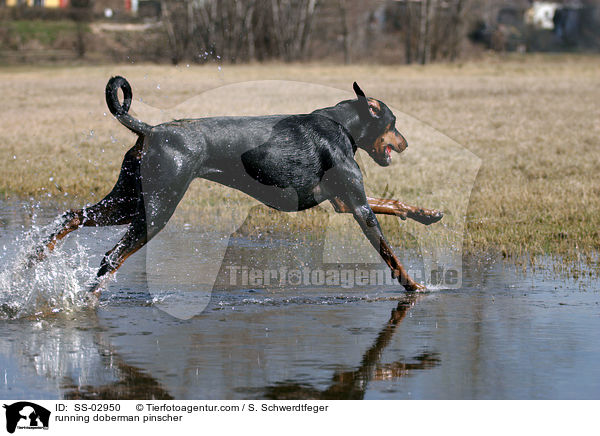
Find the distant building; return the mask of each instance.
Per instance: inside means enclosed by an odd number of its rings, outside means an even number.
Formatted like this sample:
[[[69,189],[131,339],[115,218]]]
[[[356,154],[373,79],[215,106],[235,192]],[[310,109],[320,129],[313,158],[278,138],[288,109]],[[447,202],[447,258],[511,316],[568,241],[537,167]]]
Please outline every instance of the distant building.
[[[146,0],[95,0],[93,3],[93,8],[96,13],[107,15],[107,11],[110,11],[110,16],[122,13],[129,13],[136,14],[140,3],[146,3]],[[70,0],[5,0],[5,5],[10,7],[17,6],[41,7],[46,8],[65,8],[69,6]]]
[[[560,9],[561,5],[555,2],[539,2],[535,1],[525,14],[525,20],[527,24],[532,25],[536,28],[540,29],[553,30],[554,28],[554,18],[556,11]]]
[[[68,7],[68,0],[6,0],[6,6],[17,6],[24,5],[32,7],[63,8]]]

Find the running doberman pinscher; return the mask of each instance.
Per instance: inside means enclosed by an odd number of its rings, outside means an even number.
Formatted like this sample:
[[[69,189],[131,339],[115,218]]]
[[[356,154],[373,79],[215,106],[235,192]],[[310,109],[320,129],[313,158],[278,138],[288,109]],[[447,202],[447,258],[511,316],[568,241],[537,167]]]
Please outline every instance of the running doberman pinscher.
[[[299,211],[311,208],[327,200],[331,202],[336,212],[351,213],[368,239],[392,271],[392,275],[410,292],[426,288],[412,279],[393,252],[382,232],[375,214],[395,215],[403,219],[410,218],[427,225],[439,221],[444,215],[438,211],[409,206],[395,200],[370,198],[366,196],[361,171],[354,158],[357,148],[363,149],[381,166],[391,165],[391,150],[400,153],[407,148],[407,141],[395,128],[395,116],[383,102],[366,96],[357,84],[353,85],[357,98],[343,101],[334,106],[316,110],[309,114],[242,117],[219,117],[177,120],[152,127],[128,114],[132,99],[132,90],[127,80],[119,76],[110,79],[106,87],[106,100],[109,109],[118,121],[138,136],[137,142],[125,155],[118,180],[110,193],[97,204],[65,213],[58,229],[48,237],[35,254],[39,259],[69,233],[83,226],[128,225],[125,235],[104,257],[90,291],[97,294],[104,278],[115,271],[127,258],[146,244],[166,225],[192,180],[199,177],[237,189],[280,211]],[[123,104],[119,104],[118,89],[123,91]]]

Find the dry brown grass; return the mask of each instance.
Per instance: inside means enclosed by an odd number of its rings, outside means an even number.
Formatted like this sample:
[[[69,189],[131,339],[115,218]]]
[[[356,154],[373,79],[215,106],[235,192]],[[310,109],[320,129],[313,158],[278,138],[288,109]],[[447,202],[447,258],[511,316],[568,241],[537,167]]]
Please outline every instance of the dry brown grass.
[[[527,56],[452,65],[410,66],[258,65],[236,66],[178,67],[139,65],[34,69],[0,68],[0,92],[3,96],[0,156],[0,191],[6,195],[61,198],[71,205],[95,201],[108,191],[116,179],[122,156],[135,139],[106,112],[103,90],[109,75],[124,74],[134,87],[134,111],[144,120],[156,122],[180,116],[205,116],[213,114],[249,114],[308,111],[350,97],[351,83],[356,79],[369,95],[380,98],[397,111],[399,129],[406,134],[410,146],[403,156],[396,156],[392,168],[382,169],[361,156],[369,193],[379,195],[386,191],[407,202],[444,209],[450,213],[438,227],[423,228],[410,222],[400,227],[394,219],[382,219],[387,232],[397,239],[404,239],[402,229],[419,238],[434,237],[444,245],[463,243],[463,214],[468,215],[464,241],[468,250],[499,250],[508,255],[545,254],[590,258],[598,249],[600,217],[600,58],[580,56]],[[194,184],[181,209],[181,220],[218,218],[218,222],[238,211],[237,223],[255,202],[236,192],[202,181]],[[287,228],[314,226],[322,220],[322,209],[285,221]],[[261,211],[255,214],[259,222],[272,224],[283,221],[280,216]],[[306,82],[302,85],[281,82],[221,87],[242,82],[266,79]],[[482,163],[470,197],[471,179]],[[347,225],[349,217],[334,218],[340,226]]]

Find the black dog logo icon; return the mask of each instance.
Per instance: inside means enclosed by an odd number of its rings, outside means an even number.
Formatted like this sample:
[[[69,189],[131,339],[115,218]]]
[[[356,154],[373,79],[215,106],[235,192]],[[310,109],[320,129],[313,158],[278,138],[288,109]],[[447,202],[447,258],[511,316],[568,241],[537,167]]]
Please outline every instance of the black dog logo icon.
[[[39,429],[47,429],[49,425],[49,421],[51,412],[43,407],[31,402],[17,402],[10,405],[2,405],[6,410],[6,426],[8,433],[14,433],[21,420],[23,420],[18,428]]]

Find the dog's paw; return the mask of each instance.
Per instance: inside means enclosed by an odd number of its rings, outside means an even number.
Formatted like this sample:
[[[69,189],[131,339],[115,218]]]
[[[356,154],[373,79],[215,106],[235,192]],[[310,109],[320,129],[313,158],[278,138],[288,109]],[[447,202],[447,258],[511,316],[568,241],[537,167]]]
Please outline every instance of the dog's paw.
[[[441,220],[444,216],[443,212],[436,210],[431,210],[421,209],[416,213],[410,215],[410,218],[420,223],[425,225],[429,225],[437,222]]]
[[[412,292],[417,292],[428,291],[425,285],[416,282],[409,277],[402,277],[399,270],[392,270],[391,275],[393,280],[396,279],[407,291]]]
[[[410,292],[423,292],[427,291],[427,289],[425,285],[415,282],[412,283],[404,285],[405,289]]]
[[[47,255],[46,250],[42,247],[37,247],[28,254],[24,260],[24,264],[26,268],[32,268],[36,264],[44,260]]]

